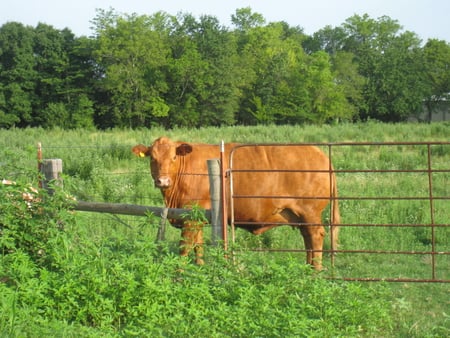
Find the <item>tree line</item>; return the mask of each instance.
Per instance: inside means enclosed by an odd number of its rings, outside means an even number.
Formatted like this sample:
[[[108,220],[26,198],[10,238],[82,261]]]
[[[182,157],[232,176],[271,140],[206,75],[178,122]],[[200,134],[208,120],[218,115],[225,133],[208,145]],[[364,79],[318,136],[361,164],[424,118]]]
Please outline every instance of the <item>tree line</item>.
[[[339,120],[351,121],[373,119],[390,122],[401,121],[427,107],[430,113],[438,101],[447,98],[450,92],[450,44],[444,40],[430,39],[424,44],[414,32],[404,30],[397,21],[385,16],[375,19],[365,15],[354,15],[337,27],[327,26],[311,35],[304,34],[303,28],[291,26],[284,22],[266,22],[263,16],[247,7],[236,10],[231,17],[232,28],[224,27],[215,16],[205,15],[197,18],[187,13],[180,13],[175,16],[161,11],[151,15],[121,14],[113,10],[99,10],[92,21],[93,35],[77,37],[68,29],[58,30],[42,22],[33,28],[17,22],[4,23],[0,28],[0,128],[39,126],[46,128],[128,128],[162,126],[166,128],[233,125],[327,123]]]

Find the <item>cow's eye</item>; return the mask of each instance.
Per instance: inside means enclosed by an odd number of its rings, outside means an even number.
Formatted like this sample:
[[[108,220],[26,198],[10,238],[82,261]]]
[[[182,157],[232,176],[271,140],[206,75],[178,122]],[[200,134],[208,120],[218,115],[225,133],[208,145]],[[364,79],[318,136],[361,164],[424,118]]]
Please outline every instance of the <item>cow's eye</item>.
[[[176,156],[177,155],[173,156],[172,160],[175,161],[176,160]]]

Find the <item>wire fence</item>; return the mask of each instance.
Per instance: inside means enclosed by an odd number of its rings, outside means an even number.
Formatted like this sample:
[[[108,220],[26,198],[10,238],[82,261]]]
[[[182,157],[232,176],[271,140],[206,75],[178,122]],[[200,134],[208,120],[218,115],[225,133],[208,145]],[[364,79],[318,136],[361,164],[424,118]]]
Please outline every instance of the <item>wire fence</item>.
[[[334,269],[329,267],[328,275],[332,278],[344,280],[410,282],[450,282],[450,142],[406,142],[360,143],[347,142],[343,143],[278,144],[274,146],[316,146],[321,148],[328,156],[333,165],[329,172],[336,175],[339,194],[337,198],[340,205],[342,220],[341,243],[337,251],[337,257]],[[46,151],[53,157],[62,157],[67,165],[66,175],[77,177],[80,182],[90,181],[91,186],[87,187],[82,183],[73,190],[92,201],[104,201],[162,206],[162,200],[158,190],[154,188],[147,161],[142,161],[131,170],[125,165],[131,158],[121,152],[129,151],[129,146],[124,150],[106,147],[100,151],[104,154],[113,153],[110,157],[87,158],[72,158],[65,147],[46,147]],[[296,241],[278,240],[279,246],[267,245],[248,249],[253,251],[270,253],[305,252],[300,246],[300,238]],[[89,147],[72,147],[78,153],[88,153]],[[264,196],[250,195],[245,198],[277,198],[277,196]],[[119,164],[112,160],[117,153],[121,154],[122,160]],[[330,210],[325,216],[325,222],[331,226]],[[195,170],[184,175],[206,175]],[[247,240],[244,234],[238,232],[236,238],[238,244],[241,236]],[[323,253],[335,253],[326,248]]]

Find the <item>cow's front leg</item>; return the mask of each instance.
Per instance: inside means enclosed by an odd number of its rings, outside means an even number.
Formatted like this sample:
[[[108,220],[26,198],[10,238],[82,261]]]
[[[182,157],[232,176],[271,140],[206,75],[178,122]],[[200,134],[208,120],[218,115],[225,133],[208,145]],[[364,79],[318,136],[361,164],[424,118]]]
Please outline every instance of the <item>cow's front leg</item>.
[[[304,241],[307,252],[307,263],[313,266],[315,270],[322,271],[322,258],[323,242],[325,234],[324,226],[320,225],[305,225],[300,228]],[[319,224],[316,219],[316,222],[307,222],[313,224]]]
[[[196,222],[184,222],[181,235],[182,239],[180,242],[180,256],[188,256],[190,252],[193,248],[196,256],[195,261],[197,264],[202,265],[204,264],[203,257],[203,224],[199,224]]]
[[[180,245],[179,243],[180,249],[180,255],[183,256],[188,256],[194,245],[194,234],[189,222],[184,222],[182,229],[181,236]]]
[[[205,264],[204,263],[203,256],[204,251],[203,246],[203,224],[201,224],[196,225],[195,240],[194,245],[194,249],[196,257],[196,264],[201,265]]]

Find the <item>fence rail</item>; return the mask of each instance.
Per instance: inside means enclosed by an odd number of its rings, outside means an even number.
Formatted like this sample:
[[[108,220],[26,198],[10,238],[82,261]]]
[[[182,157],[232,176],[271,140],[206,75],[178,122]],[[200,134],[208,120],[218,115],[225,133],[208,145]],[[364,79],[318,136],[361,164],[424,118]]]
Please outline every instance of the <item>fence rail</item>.
[[[167,213],[167,218],[172,219],[181,220],[185,219],[190,210],[177,208],[168,208],[149,206],[136,205],[132,204],[116,203],[91,202],[81,201],[77,201],[74,205],[74,210],[90,212],[107,213],[137,216],[148,216],[149,214],[160,215],[163,213]],[[205,214],[208,219],[211,219],[211,210],[205,210]]]

